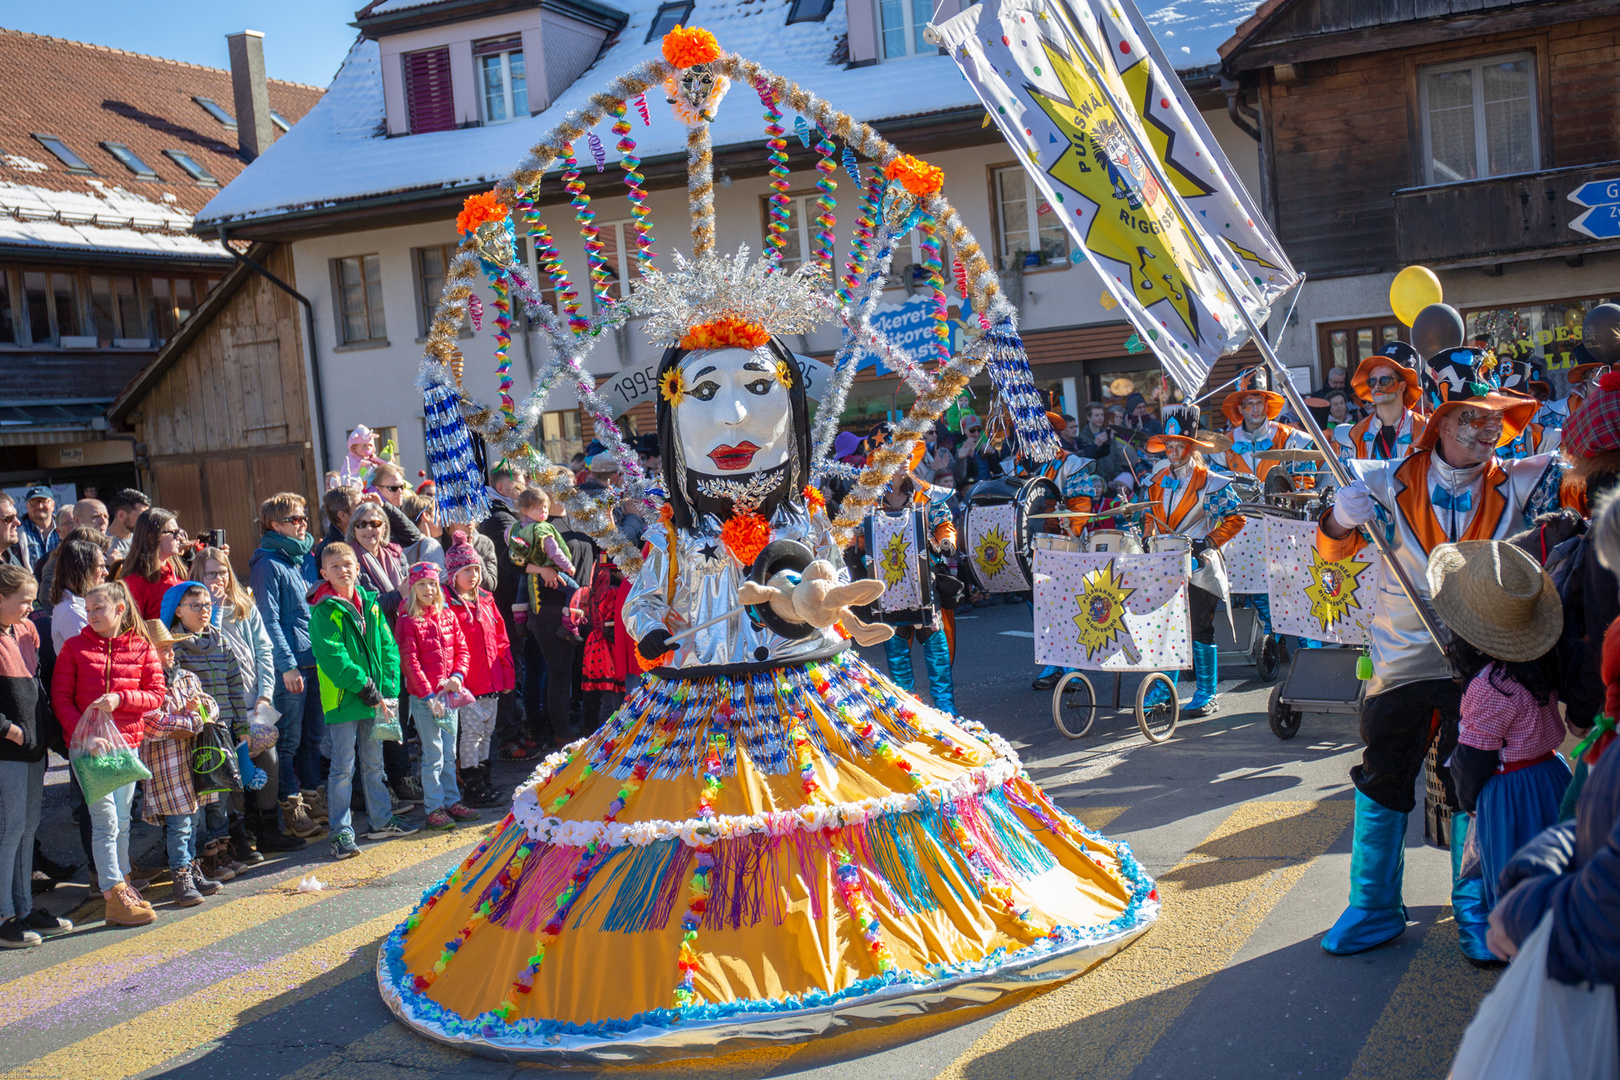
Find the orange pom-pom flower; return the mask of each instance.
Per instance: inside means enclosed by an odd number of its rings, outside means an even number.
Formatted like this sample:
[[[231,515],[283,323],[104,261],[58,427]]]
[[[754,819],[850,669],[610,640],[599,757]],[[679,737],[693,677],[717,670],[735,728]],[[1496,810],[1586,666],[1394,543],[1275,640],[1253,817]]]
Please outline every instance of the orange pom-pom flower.
[[[803,491],[803,495],[807,509],[812,513],[824,512],[826,508],[826,499],[819,489],[812,485],[807,485]]]
[[[898,180],[910,194],[919,198],[938,193],[942,189],[944,181],[943,170],[908,154],[902,154],[884,168],[884,176],[891,181]]]
[[[769,341],[770,334],[762,325],[729,315],[691,327],[681,338],[679,347],[691,351],[735,347],[749,349],[760,347]]]
[[[464,202],[463,210],[457,216],[457,227],[462,235],[472,234],[482,223],[503,221],[508,215],[508,209],[501,204],[494,190],[488,192],[471,195]]]
[[[711,62],[719,58],[721,50],[716,38],[711,32],[702,28],[687,28],[677,25],[662,40],[663,57],[676,68],[681,69]]]
[[[744,567],[750,566],[772,539],[772,530],[767,519],[756,513],[734,513],[721,527],[721,538],[726,547]]]

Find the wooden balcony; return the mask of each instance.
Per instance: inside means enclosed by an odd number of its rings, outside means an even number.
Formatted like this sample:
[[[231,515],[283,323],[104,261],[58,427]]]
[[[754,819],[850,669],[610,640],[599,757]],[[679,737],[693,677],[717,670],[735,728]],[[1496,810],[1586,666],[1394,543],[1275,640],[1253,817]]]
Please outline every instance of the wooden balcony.
[[[1600,164],[1510,175],[1451,184],[1402,189],[1394,192],[1399,262],[1405,265],[1420,264],[1436,267],[1482,266],[1547,257],[1577,258],[1587,251],[1620,249],[1620,240],[1598,240],[1570,228],[1568,223],[1584,211],[1567,196],[1589,181],[1620,177],[1620,161]]]

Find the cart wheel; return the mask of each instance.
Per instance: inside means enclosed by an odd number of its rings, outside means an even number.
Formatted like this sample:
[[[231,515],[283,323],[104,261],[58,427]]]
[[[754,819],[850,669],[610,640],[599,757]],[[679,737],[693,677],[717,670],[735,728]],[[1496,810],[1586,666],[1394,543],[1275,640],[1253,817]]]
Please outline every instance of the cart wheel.
[[[1281,643],[1275,635],[1265,635],[1261,640],[1258,657],[1255,665],[1257,676],[1262,682],[1273,682],[1278,676],[1281,665]]]
[[[1272,692],[1268,708],[1268,720],[1273,733],[1281,740],[1291,739],[1297,734],[1301,725],[1302,715],[1300,711],[1292,708],[1280,699],[1285,686],[1279,684]]]
[[[1052,705],[1052,714],[1057,730],[1068,739],[1078,739],[1087,734],[1094,722],[1097,710],[1096,698],[1093,685],[1085,675],[1079,672],[1069,672],[1062,677],[1055,688]]]
[[[1135,714],[1139,727],[1146,738],[1153,743],[1162,743],[1171,737],[1177,725],[1181,708],[1176,692],[1176,682],[1163,672],[1153,672],[1144,678],[1139,686],[1136,698]]]

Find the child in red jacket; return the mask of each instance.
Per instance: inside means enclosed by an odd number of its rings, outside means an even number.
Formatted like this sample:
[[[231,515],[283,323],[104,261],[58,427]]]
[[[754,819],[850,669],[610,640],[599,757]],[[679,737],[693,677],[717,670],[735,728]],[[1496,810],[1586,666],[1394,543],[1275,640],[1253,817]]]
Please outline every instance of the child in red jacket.
[[[407,594],[395,628],[405,689],[410,694],[410,707],[421,741],[421,776],[428,829],[453,830],[456,822],[476,820],[480,814],[462,803],[455,767],[458,704],[469,663],[468,645],[456,616],[447,609],[439,583],[437,563],[421,562],[408,569]]]
[[[463,686],[476,700],[459,711],[459,757],[464,786],[464,801],[475,807],[489,807],[504,803],[507,797],[495,792],[490,777],[490,748],[500,695],[515,688],[515,673],[508,635],[492,594],[482,588],[482,561],[463,533],[458,532],[447,553],[444,579],[448,586],[447,606],[459,623],[467,643],[470,658]]]
[[[121,582],[109,582],[91,589],[85,596],[87,627],[65,644],[52,673],[52,704],[69,745],[85,713],[95,707],[109,711],[121,736],[133,748],[138,748],[145,728],[144,716],[164,703],[166,682],[159,656],[148,640],[129,591]],[[152,921],[154,910],[128,883],[130,815],[134,781],[89,804],[98,884],[107,903],[106,920],[116,925],[139,925]]]

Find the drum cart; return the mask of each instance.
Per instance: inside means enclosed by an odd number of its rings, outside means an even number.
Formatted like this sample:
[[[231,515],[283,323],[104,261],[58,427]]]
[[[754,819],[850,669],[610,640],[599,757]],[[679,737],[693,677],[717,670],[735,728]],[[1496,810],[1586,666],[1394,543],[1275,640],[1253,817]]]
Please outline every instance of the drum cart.
[[[1257,609],[1246,606],[1231,609],[1232,625],[1228,625],[1223,613],[1218,612],[1215,621],[1215,642],[1219,659],[1224,662],[1254,667],[1258,680],[1267,683],[1273,682],[1280,673],[1282,665],[1282,641],[1277,635],[1265,633]]]
[[[1291,739],[1298,733],[1304,713],[1360,714],[1366,683],[1358,674],[1358,666],[1367,654],[1359,647],[1330,645],[1319,648],[1295,650],[1288,675],[1272,691],[1268,709],[1268,720],[1272,731],[1281,740]]]
[[[1172,737],[1179,719],[1180,707],[1175,680],[1163,671],[1148,672],[1139,685],[1135,696],[1134,713],[1138,727],[1150,743],[1161,743]],[[1054,722],[1059,732],[1069,739],[1079,739],[1089,732],[1094,723],[1099,705],[1094,685],[1085,672],[1068,671],[1054,688],[1052,708]],[[1113,710],[1121,709],[1123,673],[1113,672]],[[1156,686],[1161,688],[1158,693],[1153,693]]]

